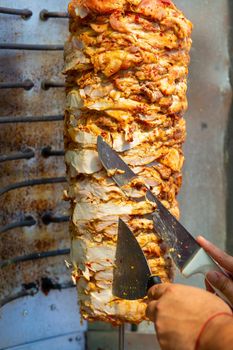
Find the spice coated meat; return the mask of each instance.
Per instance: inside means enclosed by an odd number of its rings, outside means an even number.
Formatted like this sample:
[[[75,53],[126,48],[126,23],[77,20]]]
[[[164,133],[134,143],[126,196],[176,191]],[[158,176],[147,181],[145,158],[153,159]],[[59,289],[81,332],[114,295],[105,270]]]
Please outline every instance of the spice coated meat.
[[[117,324],[124,322],[138,323],[145,319],[145,304],[143,300],[129,301],[118,299],[112,295],[112,283],[117,234],[117,225],[119,216],[127,223],[137,238],[148,260],[152,273],[161,277],[164,282],[171,279],[172,266],[163,249],[159,238],[154,235],[152,222],[145,216],[156,208],[145,200],[138,202],[133,198],[143,196],[143,188],[139,182],[147,184],[174,216],[179,217],[179,210],[176,196],[180,188],[182,180],[181,171],[184,159],[182,148],[186,132],[183,114],[187,107],[186,92],[192,25],[170,0],[72,0],[69,5],[70,23],[70,37],[65,46],[65,71],[67,83],[67,104],[65,118],[65,140],[68,187],[66,197],[71,203],[72,217],[70,227],[72,247],[73,277],[77,285],[82,316],[89,320],[100,320]],[[134,180],[123,191],[111,180],[111,170],[108,174],[100,163],[97,152],[97,135],[102,136],[120,155],[124,160],[140,177],[140,181]]]

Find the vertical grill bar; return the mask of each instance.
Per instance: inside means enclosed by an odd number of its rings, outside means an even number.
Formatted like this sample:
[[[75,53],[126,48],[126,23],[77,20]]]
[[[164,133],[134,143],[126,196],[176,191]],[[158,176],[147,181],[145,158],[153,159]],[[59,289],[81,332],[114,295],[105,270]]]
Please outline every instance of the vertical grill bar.
[[[119,329],[118,344],[118,350],[125,350],[125,327],[123,323],[120,327],[119,325]]]

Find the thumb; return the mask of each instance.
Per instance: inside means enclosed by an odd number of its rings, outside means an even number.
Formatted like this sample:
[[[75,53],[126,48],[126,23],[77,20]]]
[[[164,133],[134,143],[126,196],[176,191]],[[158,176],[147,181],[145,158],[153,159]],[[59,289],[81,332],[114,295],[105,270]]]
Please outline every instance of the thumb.
[[[212,271],[207,273],[206,278],[209,283],[223,293],[231,303],[232,306],[233,304],[233,281],[220,272],[219,272]]]

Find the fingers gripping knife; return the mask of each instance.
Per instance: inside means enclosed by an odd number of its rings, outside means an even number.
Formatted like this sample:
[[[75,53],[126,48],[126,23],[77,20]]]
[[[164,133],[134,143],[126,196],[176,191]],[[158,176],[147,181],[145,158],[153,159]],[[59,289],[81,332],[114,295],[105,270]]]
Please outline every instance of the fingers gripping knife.
[[[155,212],[150,215],[153,220],[155,231],[163,240],[167,244],[172,259],[177,267],[183,275],[187,278],[195,274],[200,273],[206,276],[207,272],[212,271],[218,271],[225,273],[221,268],[201,247],[192,236],[179,222],[163,205],[151,191],[145,186],[147,190],[146,195],[147,200],[156,204],[157,208]],[[117,169],[122,170],[119,172],[115,172],[112,176],[113,179],[119,187],[121,187],[129,183],[137,177],[137,176],[113,149],[99,136],[97,143],[97,147],[100,160],[106,170]],[[144,258],[144,269],[147,274],[143,281],[144,285],[150,274],[148,267],[146,260]],[[222,293],[214,288],[217,294],[231,306],[233,306]],[[123,223],[119,222],[119,228],[123,227]],[[122,231],[120,229],[118,234],[122,235]],[[140,279],[143,275],[139,273]],[[128,231],[127,237],[130,236]],[[126,233],[125,231],[124,237],[126,237]],[[118,244],[121,244],[120,239]],[[135,254],[132,249],[132,254]],[[129,296],[131,294],[127,292]]]

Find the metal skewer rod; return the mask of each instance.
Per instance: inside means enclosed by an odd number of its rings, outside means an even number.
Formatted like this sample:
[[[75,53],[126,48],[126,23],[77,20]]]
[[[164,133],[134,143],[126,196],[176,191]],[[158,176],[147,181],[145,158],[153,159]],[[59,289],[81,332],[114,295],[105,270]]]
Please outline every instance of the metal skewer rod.
[[[69,14],[66,12],[51,12],[46,10],[42,10],[40,13],[40,19],[45,21],[46,20],[50,18],[69,18]]]
[[[24,117],[26,116],[20,117],[1,117],[0,115],[0,124],[13,123],[18,123],[37,122],[44,122],[57,121],[61,121],[64,119],[64,115],[56,115],[52,116],[34,116]]]
[[[21,82],[5,83],[0,83],[0,89],[9,89],[18,88],[22,88],[26,90],[30,90],[34,87],[34,83],[30,80],[28,79],[26,80]]]
[[[63,51],[64,49],[64,45],[56,44],[58,45],[52,45],[26,44],[7,43],[0,43],[0,49],[9,50],[32,50],[41,51],[39,50],[48,51]]]
[[[0,12],[1,14],[16,15],[20,16],[24,19],[26,19],[32,16],[32,14],[33,14],[31,10],[27,9],[18,9],[10,8],[0,7]]]
[[[65,82],[61,81],[56,81],[58,82],[49,80],[43,80],[41,84],[41,88],[44,90],[49,90],[51,88],[64,88],[65,86]]]
[[[124,350],[125,348],[125,328],[124,324],[123,324],[119,326],[119,335],[118,346],[118,350]]]

